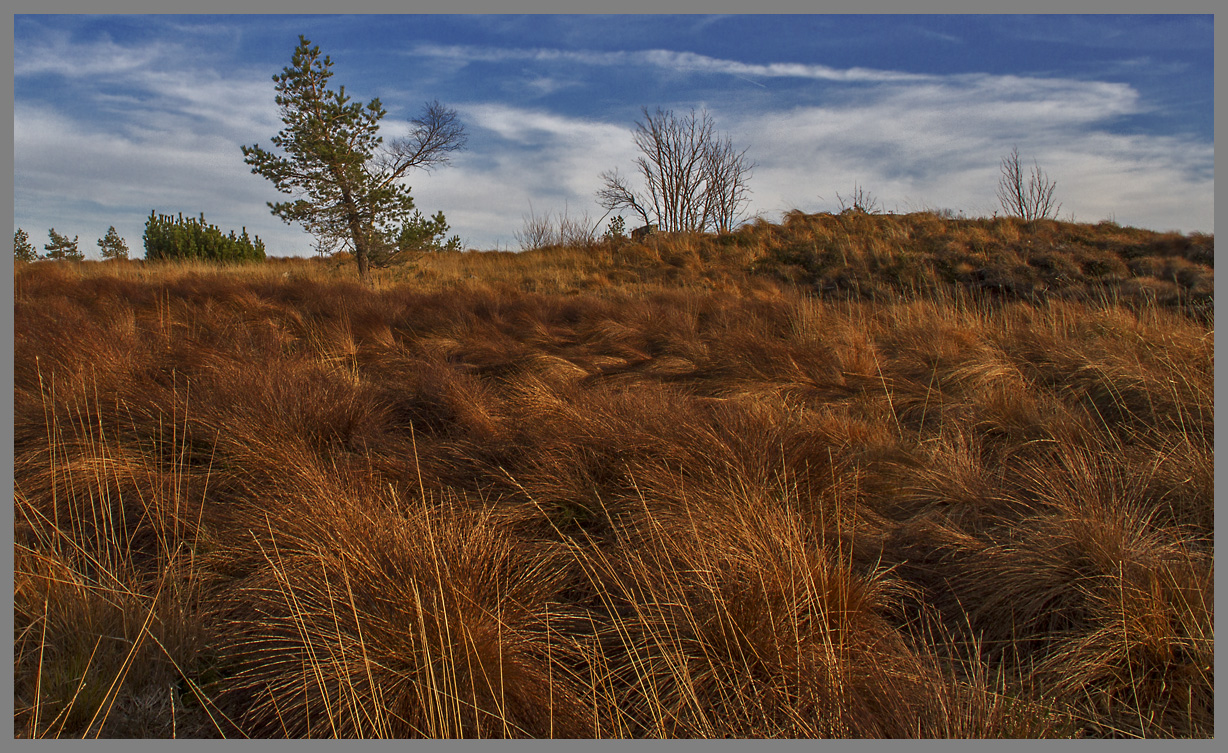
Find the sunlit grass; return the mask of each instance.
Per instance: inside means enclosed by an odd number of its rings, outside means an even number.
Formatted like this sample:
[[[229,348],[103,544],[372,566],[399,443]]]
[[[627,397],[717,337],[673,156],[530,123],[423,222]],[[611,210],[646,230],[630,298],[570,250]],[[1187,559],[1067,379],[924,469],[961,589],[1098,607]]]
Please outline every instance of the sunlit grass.
[[[1213,737],[1213,351],[1210,236],[1157,235],[1127,228],[914,216],[797,216],[722,236],[676,236],[529,252],[435,254],[360,282],[346,259],[284,260],[249,266],[32,263],[15,270],[15,727],[23,737]]]

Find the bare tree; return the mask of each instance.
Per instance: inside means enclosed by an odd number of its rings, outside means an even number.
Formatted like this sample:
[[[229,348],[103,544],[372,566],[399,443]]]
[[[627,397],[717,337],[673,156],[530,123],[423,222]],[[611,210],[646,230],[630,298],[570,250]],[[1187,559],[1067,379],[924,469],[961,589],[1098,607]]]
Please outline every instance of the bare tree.
[[[747,180],[754,165],[745,159],[745,150],[736,152],[730,139],[716,135],[713,118],[705,111],[678,117],[671,111],[656,110],[654,114],[643,108],[644,120],[635,122],[634,143],[641,153],[634,163],[644,183],[644,191],[636,191],[617,170],[602,173],[604,185],[597,193],[597,202],[609,211],[624,208],[637,212],[646,226],[656,224],[663,231],[730,230],[737,221],[747,202]]]
[[[1007,214],[1020,217],[1027,221],[1056,217],[1061,207],[1060,203],[1054,203],[1055,182],[1050,180],[1045,172],[1035,163],[1029,175],[1025,177],[1022,168],[1018,150],[1016,146],[1010,154],[1003,158],[1001,164],[1001,175],[998,186],[997,195],[1004,210]]]

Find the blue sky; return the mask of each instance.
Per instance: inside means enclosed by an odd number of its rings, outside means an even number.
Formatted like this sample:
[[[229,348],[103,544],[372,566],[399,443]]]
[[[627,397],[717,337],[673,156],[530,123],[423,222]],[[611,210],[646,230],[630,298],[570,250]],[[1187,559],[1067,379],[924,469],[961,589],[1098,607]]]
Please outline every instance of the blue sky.
[[[378,96],[388,112],[381,133],[403,135],[426,101],[436,99],[460,112],[470,145],[449,167],[408,176],[417,204],[427,215],[441,210],[469,248],[511,250],[529,212],[598,220],[604,213],[593,198],[606,169],[633,176],[632,129],[642,109],[708,109],[720,130],[753,160],[749,213],[776,222],[786,210],[831,211],[859,185],[893,212],[951,208],[974,216],[1000,211],[995,195],[1000,159],[1016,145],[1026,162],[1037,161],[1056,183],[1062,219],[1213,233],[1213,28],[1211,16],[251,16],[126,16],[20,15],[14,17],[14,220],[41,249],[49,228],[78,237],[89,258],[98,257],[96,242],[114,224],[138,258],[149,212],[203,214],[214,224],[260,235],[273,255],[310,255],[311,237],[271,215],[265,203],[286,198],[242,162],[241,145],[269,145],[280,128],[272,79],[287,63],[302,33],[334,60],[334,82],[362,102]]]

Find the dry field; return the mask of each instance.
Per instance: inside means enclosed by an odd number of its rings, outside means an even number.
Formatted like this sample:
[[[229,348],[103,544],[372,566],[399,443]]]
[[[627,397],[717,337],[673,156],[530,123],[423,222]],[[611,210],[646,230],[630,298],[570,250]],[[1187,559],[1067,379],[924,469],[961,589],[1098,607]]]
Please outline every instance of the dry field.
[[[351,263],[302,259],[231,268],[120,263],[20,264],[15,272],[15,728],[21,737],[1213,737],[1213,239],[1113,226],[849,214],[761,222],[735,233],[527,252],[438,254],[358,284]]]

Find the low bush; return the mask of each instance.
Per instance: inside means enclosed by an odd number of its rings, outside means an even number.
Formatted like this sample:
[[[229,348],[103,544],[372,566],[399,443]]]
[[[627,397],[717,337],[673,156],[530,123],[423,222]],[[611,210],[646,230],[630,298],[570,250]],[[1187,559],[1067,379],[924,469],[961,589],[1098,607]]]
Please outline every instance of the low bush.
[[[233,230],[225,234],[216,226],[206,223],[202,212],[199,219],[191,218],[185,220],[181,214],[176,218],[166,215],[157,215],[152,210],[144,232],[145,257],[146,261],[166,261],[197,260],[215,262],[240,262],[261,261],[265,260],[265,247],[259,237],[249,238],[245,227],[237,237]]]

